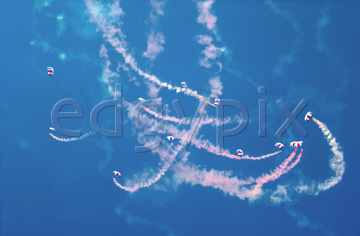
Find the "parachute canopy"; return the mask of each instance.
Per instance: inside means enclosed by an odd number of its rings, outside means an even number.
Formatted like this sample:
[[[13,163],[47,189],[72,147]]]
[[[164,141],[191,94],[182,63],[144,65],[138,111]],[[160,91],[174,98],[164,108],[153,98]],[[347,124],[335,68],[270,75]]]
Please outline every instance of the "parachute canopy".
[[[242,156],[243,156],[243,151],[241,149],[237,149],[237,155]]]
[[[118,176],[116,177],[121,177],[121,173],[117,171],[113,171],[114,175]]]
[[[51,67],[47,67],[48,75],[49,76],[53,76],[54,72],[54,69]]]
[[[303,141],[294,141],[290,143],[290,146],[295,147],[295,148],[303,146]]]
[[[187,87],[186,82],[181,82],[181,84],[185,89],[186,85]]]
[[[219,98],[215,98],[214,105],[219,105],[220,101],[220,99]]]
[[[166,138],[170,141],[174,140],[175,138],[172,136],[167,136]]]
[[[306,121],[310,121],[310,119],[311,119],[313,115],[312,116],[312,112],[308,111],[310,112],[306,112],[308,113],[306,114],[304,120]]]
[[[279,142],[278,142],[274,145],[278,148],[281,149],[285,146],[281,143]]]

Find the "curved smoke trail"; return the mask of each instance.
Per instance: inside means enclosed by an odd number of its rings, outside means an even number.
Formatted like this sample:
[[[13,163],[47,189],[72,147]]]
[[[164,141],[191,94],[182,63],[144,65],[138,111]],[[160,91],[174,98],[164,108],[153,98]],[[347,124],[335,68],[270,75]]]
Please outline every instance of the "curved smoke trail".
[[[296,148],[287,159],[285,159],[283,163],[281,163],[279,167],[278,167],[273,171],[269,174],[266,174],[256,179],[257,186],[261,187],[264,183],[266,183],[270,181],[274,181],[274,180],[279,178],[282,175],[286,173],[294,167],[300,160],[302,155],[303,149],[301,149],[297,159],[290,165],[288,164],[292,161],[296,154],[297,150]]]
[[[209,152],[217,155],[227,157],[233,159],[238,159],[238,160],[242,159],[255,160],[259,160],[274,156],[282,152],[281,150],[276,152],[264,155],[257,157],[252,157],[247,155],[241,156],[239,156],[232,154],[227,150],[225,150],[221,152],[219,152],[217,147],[213,145],[210,141],[206,140],[194,139],[190,143],[199,149],[204,149]]]
[[[236,155],[230,154],[231,153],[227,150],[220,152],[219,152],[217,147],[210,143],[210,141],[197,139],[193,138],[195,139],[189,140],[195,147],[199,149],[204,149],[209,152],[216,155],[221,156],[227,157],[232,159],[236,159],[261,160],[278,154],[281,153],[281,150],[276,152],[264,155],[257,157],[253,157],[246,155],[241,157]],[[148,108],[141,105],[140,105],[145,111],[154,116],[158,118],[162,119],[166,121],[171,121],[176,123],[181,124],[188,121],[169,116],[162,116]],[[183,139],[184,137],[183,133],[174,127],[167,126],[167,131],[174,136],[179,139]],[[208,124],[212,122],[216,123],[220,120],[211,118],[207,118],[206,120],[200,122],[200,125]],[[233,120],[229,119],[225,119],[223,123],[229,122],[229,123]]]
[[[162,149],[158,148],[159,149],[154,150],[154,153],[158,153],[160,157],[163,164],[161,168],[158,171],[156,175],[148,179],[144,180],[140,180],[139,182],[135,183],[130,183],[131,187],[125,186],[117,182],[115,178],[113,178],[114,183],[120,188],[128,192],[129,192],[133,193],[141,188],[151,187],[150,186],[160,180],[162,176],[164,176],[175,160],[181,148],[179,145],[172,149],[172,145],[168,145],[166,149]],[[169,152],[173,152],[170,155]],[[187,155],[189,154],[184,154]]]
[[[170,163],[166,162],[156,175],[156,176],[153,177],[144,182],[137,183],[131,187],[124,186],[117,182],[115,178],[113,178],[114,183],[120,188],[124,190],[132,193],[142,188],[148,187],[155,183],[164,175],[171,165]]]
[[[232,195],[237,196],[242,199],[246,197],[251,198],[258,196],[261,192],[261,186],[267,182],[275,180],[295,167],[300,162],[303,151],[302,148],[295,161],[296,150],[278,167],[274,170],[255,179],[250,177],[246,180],[240,180],[226,172],[212,170],[208,173],[206,170],[202,173],[190,166],[186,166],[178,162],[175,166],[175,174],[181,173],[181,170],[189,170],[181,177],[194,184],[200,184],[204,186],[211,186],[222,190]],[[206,103],[216,107],[215,105],[205,100],[203,96],[199,95],[197,91],[172,85],[162,81],[155,76],[147,73],[140,69],[132,54],[128,53],[127,46],[124,35],[120,28],[115,26],[121,25],[118,21],[112,20],[122,17],[123,13],[117,1],[113,6],[116,14],[109,18],[104,15],[102,11],[97,11],[93,4],[99,4],[95,1],[91,0],[84,0],[91,15],[91,22],[96,24],[99,30],[101,31],[104,38],[116,51],[121,54],[125,62],[132,70],[145,79],[161,87],[194,97]],[[321,183],[316,184],[316,189],[315,194],[328,189],[341,181],[344,170],[343,154],[340,149],[340,146],[332,136],[326,125],[315,119],[314,120],[322,130],[329,144],[334,155],[330,160],[331,169],[335,172],[335,176]],[[114,179],[115,184],[119,187],[127,191],[133,192],[141,188],[150,186],[161,178],[170,167],[175,158],[176,154],[172,160],[170,157],[162,157],[163,165],[156,176],[146,181],[134,184],[131,188],[120,184]],[[252,157],[246,156],[240,157],[231,154],[227,151],[219,153],[214,146],[209,142],[205,142],[194,139],[192,143],[197,147],[204,148],[212,153],[223,156],[235,159],[245,159],[260,160],[280,153],[280,151],[258,157]],[[251,189],[241,187],[246,184],[255,183],[257,184]],[[169,121],[180,122],[184,122],[180,119],[170,120],[173,118],[168,116]],[[290,52],[289,56],[294,57],[297,51]],[[287,64],[287,56],[285,61],[281,61],[281,66]],[[293,21],[295,30],[297,26]]]
[[[330,159],[329,164],[330,168],[334,173],[334,175],[327,179],[323,181],[319,181],[311,180],[310,181],[302,180],[299,185],[295,187],[296,192],[301,193],[312,195],[318,195],[320,192],[325,191],[339,183],[342,179],[343,175],[345,171],[345,167],[344,154],[339,143],[337,142],[335,137],[332,134],[326,125],[320,121],[314,118],[311,119],[318,125],[322,132],[327,142],[331,148],[331,151],[333,155]]]
[[[344,156],[343,152],[342,152],[340,144],[336,141],[336,139],[325,124],[314,118],[313,119],[314,121],[319,127],[322,131],[326,140],[331,147],[331,150],[334,156],[330,160],[330,166],[331,170],[335,173],[335,175],[321,183],[318,184],[316,194],[317,194],[322,191],[324,191],[334,186],[342,180],[342,177],[345,171],[345,167]]]
[[[135,59],[132,54],[127,52],[127,43],[125,40],[125,35],[122,31],[120,27],[116,28],[114,25],[119,25],[120,18],[124,15],[123,11],[120,7],[118,2],[111,6],[112,10],[112,15],[111,20],[104,16],[98,8],[100,4],[96,1],[90,0],[85,0],[85,3],[90,14],[91,15],[90,22],[95,23],[100,31],[102,31],[103,37],[119,54],[121,54],[126,64],[128,64],[132,70],[136,72],[140,76],[149,81],[152,82],[161,87],[166,88],[169,90],[174,90],[178,93],[182,92],[186,95],[194,97],[208,104],[216,107],[217,106],[205,100],[203,96],[199,95],[198,92],[189,88],[185,87],[174,86],[166,82],[162,82],[159,78],[146,72],[139,68]],[[117,21],[113,20],[116,19]]]
[[[89,132],[85,134],[78,137],[66,138],[61,138],[56,136],[52,133],[49,133],[50,136],[54,139],[61,142],[72,142],[81,140],[91,135],[95,134],[96,133],[92,131],[90,132]]]
[[[295,161],[288,165],[296,155],[297,149],[295,149],[280,165],[268,174],[264,174],[256,178],[250,177],[246,179],[240,179],[235,176],[232,176],[232,172],[226,171],[220,171],[212,169],[213,170],[207,171],[206,169],[200,170],[192,165],[187,165],[184,163],[177,163],[174,168],[175,170],[174,179],[177,184],[183,183],[184,182],[193,185],[200,185],[204,187],[212,187],[220,190],[232,196],[235,196],[242,200],[246,198],[253,200],[261,196],[262,193],[261,186],[270,181],[274,181],[290,171],[300,160],[302,154],[302,150]],[[257,184],[249,188],[245,187],[245,185],[249,185],[253,183]]]

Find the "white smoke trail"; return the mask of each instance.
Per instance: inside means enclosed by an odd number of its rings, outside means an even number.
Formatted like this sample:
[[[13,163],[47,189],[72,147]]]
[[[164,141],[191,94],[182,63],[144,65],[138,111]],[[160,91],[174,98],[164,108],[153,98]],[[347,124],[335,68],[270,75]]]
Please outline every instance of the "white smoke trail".
[[[333,154],[333,156],[330,160],[330,166],[331,170],[335,173],[335,175],[321,183],[317,183],[317,190],[316,194],[317,194],[322,191],[324,191],[334,186],[342,180],[342,177],[345,171],[345,167],[344,156],[343,152],[342,152],[340,144],[336,141],[336,139],[325,124],[314,118],[313,119],[314,121],[319,127],[322,131],[326,140],[331,147],[331,150]]]
[[[170,90],[174,90],[178,93],[182,92],[187,95],[195,97],[202,101],[214,106],[215,105],[205,101],[204,97],[200,95],[195,91],[188,88],[184,88],[173,86],[168,83],[160,81],[160,79],[155,76],[145,72],[139,68],[132,54],[127,52],[127,44],[125,40],[125,36],[119,27],[114,27],[122,24],[108,19],[99,11],[97,11],[93,4],[96,1],[86,0],[86,4],[91,14],[91,21],[96,24],[106,40],[116,51],[120,53],[129,67],[140,76],[147,80],[159,86]],[[249,182],[257,182],[256,186],[249,189],[241,189],[241,186],[248,182],[245,180],[241,180],[235,181],[234,177],[223,178],[224,176],[220,177],[224,179],[214,179],[215,182],[212,182],[212,175],[221,172],[212,170],[213,174],[206,171],[204,172],[205,178],[204,180],[204,176],[197,176],[201,179],[197,179],[198,184],[210,186],[217,188],[243,199],[243,198],[248,197],[249,199],[258,197],[262,194],[261,186],[269,181],[273,181],[289,171],[299,162],[302,154],[302,150],[296,160],[292,162],[296,152],[291,154],[282,164],[269,174],[266,174],[252,180],[249,178]],[[124,186],[116,182],[116,179],[114,179],[116,185],[127,191],[133,192],[141,188],[148,187],[160,179],[175,161],[176,154],[165,157],[161,155],[162,166],[157,174],[152,178],[145,181],[141,181],[130,185]],[[176,175],[181,167],[187,169],[190,167],[190,172],[184,173],[191,176],[192,173],[191,166],[185,166],[178,163],[174,167]],[[122,11],[117,2],[116,4],[112,5],[118,13],[116,16],[122,16]],[[237,190],[231,185],[234,181],[238,186]],[[238,157],[225,152],[224,155],[238,158]],[[261,159],[266,158],[265,156],[258,158]],[[198,143],[198,145],[203,145],[203,143]],[[210,146],[205,146],[212,148],[211,144]],[[167,152],[171,150],[163,150]],[[325,184],[325,188],[329,184]],[[246,159],[246,156],[242,158]]]
[[[341,181],[344,173],[345,173],[345,167],[344,154],[339,143],[336,140],[336,139],[325,124],[314,118],[312,118],[314,122],[318,125],[322,132],[327,142],[331,148],[332,155],[330,158],[330,162],[329,164],[330,168],[334,173],[334,175],[327,179],[323,181],[310,180],[302,179],[299,184],[295,187],[295,191],[299,193],[303,193],[311,195],[318,195],[320,192],[325,191],[333,187]]]
[[[222,119],[213,118],[206,116],[200,122],[201,125],[209,125],[216,126],[226,124],[233,123],[237,122],[238,123],[242,120],[240,119],[242,118],[237,115],[233,117],[227,117],[222,120]],[[154,111],[153,111],[150,109],[141,105],[140,105],[146,112],[152,115],[157,118],[161,119],[164,121],[170,121],[179,124],[191,124],[191,121],[188,119],[184,118],[180,119],[175,117],[164,115],[160,115]]]
[[[56,136],[52,133],[49,133],[50,136],[54,139],[61,142],[72,142],[81,140],[91,135],[95,134],[95,132],[91,131],[87,133],[78,137],[65,138],[61,138]]]
[[[125,40],[125,36],[120,27],[115,27],[115,25],[121,25],[121,20],[119,19],[123,16],[123,12],[120,7],[118,2],[114,3],[111,7],[112,11],[111,12],[112,16],[110,20],[102,14],[99,10],[99,5],[102,6],[99,2],[91,0],[85,0],[86,5],[89,12],[91,16],[89,21],[97,25],[97,29],[101,31],[105,40],[122,56],[126,64],[128,64],[132,70],[142,77],[148,81],[152,82],[161,87],[166,88],[169,90],[174,90],[178,93],[182,92],[186,95],[194,97],[198,99],[211,105],[216,107],[215,105],[205,100],[203,96],[199,95],[197,91],[191,89],[186,87],[173,86],[169,83],[163,82],[157,77],[146,72],[139,68],[135,59],[132,54],[128,53],[127,47],[127,43]],[[117,21],[113,20],[116,19]]]

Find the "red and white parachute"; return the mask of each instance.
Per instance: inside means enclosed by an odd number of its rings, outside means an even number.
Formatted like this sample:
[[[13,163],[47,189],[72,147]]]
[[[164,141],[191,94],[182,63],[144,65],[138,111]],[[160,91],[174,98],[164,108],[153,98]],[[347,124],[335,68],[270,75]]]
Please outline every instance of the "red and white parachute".
[[[237,155],[239,156],[243,156],[244,154],[242,150],[241,149],[237,149]]]
[[[54,69],[51,67],[47,67],[48,75],[49,76],[53,76],[54,72]]]
[[[215,98],[214,105],[219,105],[220,101],[220,99],[219,98]]]
[[[121,173],[117,171],[113,171],[114,175],[118,176],[116,177],[121,177]]]
[[[311,113],[310,111],[306,113],[304,120],[306,121],[310,121],[310,118],[311,120],[313,116],[312,111]]]
[[[188,87],[187,86],[186,82],[181,82],[182,87],[184,88]]]
[[[139,96],[138,101],[141,102],[145,101],[145,99],[144,99],[140,97]]]
[[[281,143],[279,142],[278,142],[274,145],[278,148],[281,149],[285,146]]]
[[[303,145],[303,141],[294,141],[290,143],[290,146],[293,147],[297,148],[298,147],[302,147]]]
[[[166,137],[169,141],[173,141],[175,138],[172,136],[168,136]]]
[[[55,131],[55,128],[51,127],[49,127],[49,130],[54,131]]]

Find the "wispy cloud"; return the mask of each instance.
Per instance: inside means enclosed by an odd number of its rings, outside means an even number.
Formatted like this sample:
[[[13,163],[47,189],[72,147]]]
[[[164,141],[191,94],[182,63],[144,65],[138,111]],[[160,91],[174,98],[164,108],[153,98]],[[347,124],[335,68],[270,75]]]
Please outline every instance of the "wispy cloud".
[[[32,40],[30,43],[30,45],[35,47],[39,47],[41,48],[43,52],[48,52],[50,48],[50,46],[48,42],[46,41],[40,41]]]
[[[150,59],[151,60],[155,60],[158,55],[164,50],[163,45],[165,43],[165,39],[164,35],[160,32],[155,32],[153,29],[147,39],[147,49],[143,54],[143,56]]]
[[[139,215],[136,215],[124,209],[125,207],[123,204],[115,209],[116,214],[122,217],[124,217],[127,224],[140,224],[157,227],[159,230],[164,231],[168,233],[168,236],[175,236],[174,230],[160,222],[156,220],[152,219],[148,219],[143,217]]]
[[[212,42],[213,40],[211,36],[205,35],[197,35],[196,38],[197,42],[202,45],[204,45],[206,46],[204,50],[202,52],[203,56],[204,57],[199,60],[199,64],[204,67],[209,68],[215,63],[217,62],[219,63],[216,59],[219,57],[224,50],[224,49],[216,47]]]
[[[109,93],[112,97],[116,97],[120,95],[121,94],[115,94],[114,88],[115,86],[115,79],[119,77],[120,75],[116,72],[115,72],[110,69],[111,63],[111,62],[108,55],[108,51],[105,46],[106,45],[102,44],[99,53],[100,58],[104,59],[105,63],[103,66],[102,76],[101,77],[101,81],[105,83],[107,87]]]
[[[288,194],[287,187],[287,186],[282,185],[278,185],[276,190],[272,193],[270,197],[270,201],[275,204],[279,204],[283,202],[290,202],[291,200],[291,199]]]
[[[301,213],[301,212],[293,210],[289,208],[286,209],[286,210],[289,215],[296,221],[299,227],[306,228],[313,230],[321,231],[322,235],[333,236],[335,235],[331,232],[327,230],[322,226],[316,223],[311,222],[308,217]]]
[[[53,1],[54,0],[35,0],[34,9],[38,11],[41,11],[43,8],[50,7]]]
[[[222,52],[225,52],[225,48],[220,48],[216,46],[213,42],[213,38],[208,35],[196,35],[196,39],[199,44],[206,46],[202,53],[204,57],[199,60],[200,65],[206,68],[210,68],[215,63],[219,68],[219,72],[221,72],[223,66],[221,62],[217,58],[221,56]],[[203,25],[215,36],[217,41],[221,39],[216,29],[216,25],[217,17],[211,13],[211,9],[213,4],[214,4],[215,0],[208,0],[204,1],[196,1],[196,5],[199,13],[197,20],[197,22]]]
[[[143,51],[143,56],[151,60],[152,61],[156,59],[157,57],[164,49],[163,45],[165,44],[165,38],[164,34],[157,29],[157,25],[158,21],[161,16],[164,16],[164,9],[166,1],[156,0],[150,0],[150,3],[151,7],[149,19],[151,30],[147,38],[147,49],[144,53]]]
[[[216,77],[215,77],[209,80],[209,83],[211,87],[211,93],[210,97],[217,97],[223,94],[222,93],[223,86],[220,80],[220,77],[218,76]]]
[[[150,98],[154,98],[158,97],[158,93],[159,93],[161,87],[159,87],[152,83],[148,83],[147,81],[148,89],[148,93],[147,93]]]
[[[65,61],[67,58],[66,54],[64,53],[60,53],[58,56],[60,60]]]
[[[319,52],[323,52],[332,53],[332,50],[325,44],[324,40],[325,32],[324,32],[326,28],[330,23],[331,19],[328,13],[330,7],[328,4],[326,7],[321,10],[321,14],[319,18],[316,23],[316,27],[317,31],[315,37],[317,41],[316,48]]]
[[[164,11],[163,10],[165,5],[165,1],[157,0],[150,0],[151,5],[158,15],[164,15]]]
[[[165,1],[157,0],[150,0],[150,3],[152,7],[152,9],[150,13],[150,21],[151,21],[153,25],[157,25],[156,24],[160,16],[163,16],[164,14]]]
[[[58,23],[58,28],[57,35],[60,36],[63,34],[66,28],[65,20],[64,19],[64,15],[62,14],[60,14],[56,16],[56,19]]]
[[[342,75],[341,84],[338,85],[336,90],[332,93],[338,93],[343,92],[346,84],[348,83],[351,72],[348,66],[344,62],[337,54],[335,50],[328,45],[325,41],[326,35],[326,30],[329,26],[331,22],[330,10],[331,8],[331,2],[326,1],[324,7],[320,10],[320,15],[315,25],[316,27],[316,32],[315,36],[316,42],[316,50],[321,53],[323,53],[330,58],[331,62],[340,68]]]
[[[273,70],[273,76],[276,77],[283,77],[285,74],[285,66],[288,65],[292,65],[297,59],[297,55],[300,50],[300,47],[302,43],[303,33],[301,29],[299,24],[293,15],[292,15],[288,12],[282,9],[272,0],[264,0],[265,3],[269,8],[272,12],[288,21],[296,35],[294,40],[292,44],[293,46],[291,50],[286,54],[281,55],[278,57],[278,61]]]
[[[217,17],[212,14],[211,11],[212,6],[215,1],[213,0],[207,0],[205,1],[197,1],[196,4],[199,14],[199,15],[197,18],[197,22],[201,24],[205,25],[208,30],[215,32],[215,27],[217,19]]]
[[[69,50],[64,51],[56,46],[52,45],[47,41],[39,40],[33,40],[29,42],[31,46],[40,48],[44,53],[48,53],[55,54],[58,58],[61,61],[74,60],[78,60],[85,63],[89,63],[91,64],[98,65],[98,63],[97,59],[91,58],[88,54],[84,53],[74,53],[73,51]]]

